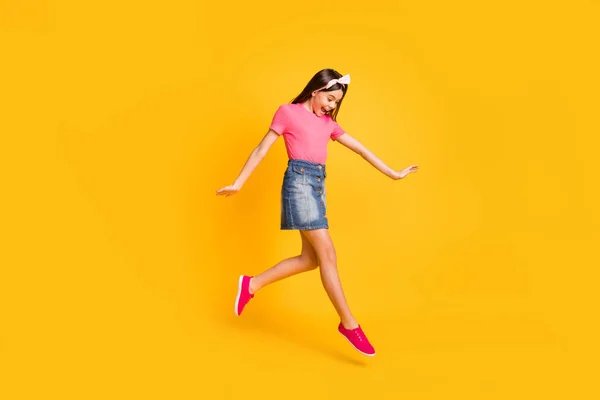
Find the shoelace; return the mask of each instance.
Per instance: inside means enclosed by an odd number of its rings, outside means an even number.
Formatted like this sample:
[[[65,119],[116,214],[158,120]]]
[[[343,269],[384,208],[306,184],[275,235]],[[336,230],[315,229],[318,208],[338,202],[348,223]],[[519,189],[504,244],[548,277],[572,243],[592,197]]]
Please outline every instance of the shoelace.
[[[363,332],[359,329],[361,328],[357,328],[356,330],[355,328],[355,334],[359,341],[361,341],[361,342],[365,340]]]

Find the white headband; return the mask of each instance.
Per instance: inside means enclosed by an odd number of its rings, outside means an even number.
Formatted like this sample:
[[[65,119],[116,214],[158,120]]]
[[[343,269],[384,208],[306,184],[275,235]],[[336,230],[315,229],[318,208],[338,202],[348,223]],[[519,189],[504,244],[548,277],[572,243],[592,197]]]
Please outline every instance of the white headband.
[[[350,76],[351,75],[347,74],[338,79],[333,79],[328,82],[327,85],[320,89],[319,90],[327,89],[334,85],[334,84],[338,83],[346,85],[350,83]]]

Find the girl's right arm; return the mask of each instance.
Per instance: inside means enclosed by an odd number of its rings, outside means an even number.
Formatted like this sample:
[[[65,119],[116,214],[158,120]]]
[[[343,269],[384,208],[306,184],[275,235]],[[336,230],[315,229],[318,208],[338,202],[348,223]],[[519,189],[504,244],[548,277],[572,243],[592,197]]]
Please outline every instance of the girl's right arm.
[[[216,191],[216,195],[223,195],[226,197],[237,193],[243,186],[246,181],[258,165],[264,158],[275,141],[278,139],[279,135],[271,129],[269,130],[255,149],[251,153],[237,178],[232,185],[226,186]]]

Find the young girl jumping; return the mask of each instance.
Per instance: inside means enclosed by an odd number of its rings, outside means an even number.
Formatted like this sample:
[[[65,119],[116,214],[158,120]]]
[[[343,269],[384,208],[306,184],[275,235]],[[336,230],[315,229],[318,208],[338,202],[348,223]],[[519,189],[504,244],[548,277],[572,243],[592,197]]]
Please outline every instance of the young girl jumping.
[[[343,76],[333,69],[323,69],[314,75],[300,94],[289,104],[281,105],[277,110],[268,131],[256,148],[251,153],[239,175],[233,184],[220,189],[215,193],[226,197],[239,192],[248,178],[265,156],[279,136],[283,136],[289,160],[284,174],[281,195],[281,230],[299,230],[302,243],[301,254],[284,260],[256,276],[241,275],[238,281],[238,290],[234,306],[236,315],[240,315],[247,304],[254,296],[257,291],[269,284],[302,272],[310,271],[319,267],[322,283],[340,318],[338,330],[358,351],[367,356],[375,356],[375,350],[352,314],[346,301],[337,270],[336,252],[328,231],[329,226],[326,214],[326,193],[325,189],[327,146],[330,139],[338,142],[360,155],[374,167],[392,179],[397,180],[418,169],[418,165],[412,165],[400,171],[395,171],[389,167],[358,141],[343,130],[336,121],[343,99],[347,93],[350,75]]]

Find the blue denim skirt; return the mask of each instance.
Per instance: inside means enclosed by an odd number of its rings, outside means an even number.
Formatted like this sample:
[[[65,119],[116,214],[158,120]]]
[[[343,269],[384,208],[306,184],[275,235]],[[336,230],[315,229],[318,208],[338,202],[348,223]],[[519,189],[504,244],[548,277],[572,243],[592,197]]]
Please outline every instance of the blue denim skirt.
[[[311,230],[329,228],[326,213],[326,201],[325,180],[326,176],[325,165],[304,160],[290,159],[284,175],[281,196],[281,230]]]

